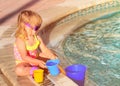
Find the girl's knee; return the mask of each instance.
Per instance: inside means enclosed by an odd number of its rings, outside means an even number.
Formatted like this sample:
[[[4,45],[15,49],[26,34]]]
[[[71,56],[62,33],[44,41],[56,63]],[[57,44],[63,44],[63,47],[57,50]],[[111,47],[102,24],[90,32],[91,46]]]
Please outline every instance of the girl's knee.
[[[15,70],[16,75],[19,76],[23,76],[23,72],[22,68],[18,67],[16,67]]]
[[[15,72],[17,76],[24,76],[29,75],[29,73],[30,67],[28,66],[21,65],[17,65],[15,69]]]

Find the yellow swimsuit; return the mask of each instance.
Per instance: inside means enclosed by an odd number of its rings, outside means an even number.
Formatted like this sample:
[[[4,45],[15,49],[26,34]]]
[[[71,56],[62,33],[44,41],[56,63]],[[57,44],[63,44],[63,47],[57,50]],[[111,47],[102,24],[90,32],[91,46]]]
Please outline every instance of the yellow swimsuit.
[[[38,56],[37,49],[40,43],[40,42],[37,38],[35,35],[34,37],[36,41],[32,46],[28,45],[27,41],[26,43],[25,41],[27,52],[28,55],[33,58],[37,58]],[[16,59],[16,64],[21,63],[19,62],[24,62],[22,59],[20,54],[16,46],[16,44],[14,44],[14,55]]]
[[[27,44],[27,42],[25,42],[26,44],[26,49],[29,50],[36,50],[37,49],[39,44],[40,44],[40,41],[36,38],[38,37],[34,36],[36,41],[35,44],[34,44],[31,46]]]

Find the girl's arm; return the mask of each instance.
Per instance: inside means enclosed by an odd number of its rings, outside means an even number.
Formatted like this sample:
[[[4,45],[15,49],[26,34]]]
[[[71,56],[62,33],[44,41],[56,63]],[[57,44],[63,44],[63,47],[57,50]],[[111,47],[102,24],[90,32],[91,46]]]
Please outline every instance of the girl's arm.
[[[46,56],[51,59],[55,59],[57,56],[54,54],[53,54],[51,50],[47,48],[43,42],[41,37],[37,36],[40,41],[40,48],[42,52],[42,55],[43,53],[45,57]],[[61,73],[64,73],[62,74],[66,75],[65,71],[59,64],[58,67]]]
[[[40,46],[39,47],[41,50],[40,56],[41,54],[41,56],[44,55],[42,56],[50,59],[55,59],[57,57],[51,50],[47,48],[42,39],[40,36],[37,36],[37,37],[40,41]]]
[[[36,65],[40,65],[39,66],[44,68],[45,67],[45,63],[43,61],[36,59],[33,58],[27,55],[27,52],[24,41],[22,39],[18,38],[17,38],[15,42],[17,47],[22,59],[26,62]]]

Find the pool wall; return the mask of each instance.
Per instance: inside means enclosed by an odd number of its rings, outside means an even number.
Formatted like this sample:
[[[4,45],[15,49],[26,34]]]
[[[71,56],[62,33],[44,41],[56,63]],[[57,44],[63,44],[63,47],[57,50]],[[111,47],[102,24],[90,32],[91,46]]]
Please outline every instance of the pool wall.
[[[48,12],[51,16],[52,17],[47,17],[47,20],[45,17],[44,13],[39,13],[44,17],[43,21],[44,23],[42,25],[41,30],[39,34],[43,37],[46,44],[51,47],[55,47],[59,45],[59,43],[62,43],[60,42],[73,31],[79,27],[90,21],[91,21],[96,18],[114,11],[119,10],[120,6],[120,1],[118,0],[99,0],[101,1],[97,0],[93,0],[88,2],[83,2],[85,3],[75,0],[76,2],[72,4],[72,2],[67,4],[67,2],[64,2],[66,3],[60,5],[60,4],[51,10],[51,12],[49,9],[49,13],[47,10],[43,12]],[[60,12],[55,13],[55,9],[58,10],[60,10]],[[116,8],[117,6],[117,10]]]

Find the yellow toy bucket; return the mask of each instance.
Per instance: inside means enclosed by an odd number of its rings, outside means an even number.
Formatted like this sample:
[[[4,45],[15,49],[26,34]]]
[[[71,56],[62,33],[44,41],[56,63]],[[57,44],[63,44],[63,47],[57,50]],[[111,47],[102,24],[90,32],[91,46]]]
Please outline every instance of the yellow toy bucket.
[[[40,69],[36,69],[38,70],[34,70],[34,78],[35,82],[39,83],[43,82],[44,76],[44,70]]]

